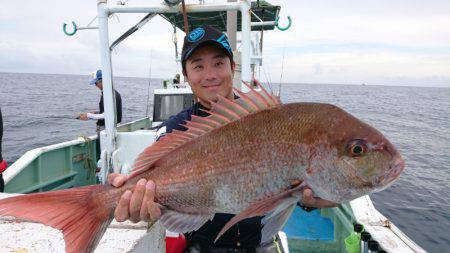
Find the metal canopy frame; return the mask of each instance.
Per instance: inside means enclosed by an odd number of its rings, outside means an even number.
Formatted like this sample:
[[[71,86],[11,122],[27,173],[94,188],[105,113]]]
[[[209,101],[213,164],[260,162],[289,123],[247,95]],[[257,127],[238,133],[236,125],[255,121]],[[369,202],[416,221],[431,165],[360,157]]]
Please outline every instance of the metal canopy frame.
[[[281,7],[273,5],[265,1],[255,1],[251,3],[251,31],[271,30],[275,29]],[[217,12],[201,13],[194,13],[188,14],[188,24],[191,30],[202,25],[208,25],[214,27],[222,32],[226,32],[227,24],[227,11],[215,11]],[[150,13],[145,16],[135,25],[128,30],[113,42],[110,47],[111,51],[120,43],[135,32],[141,28],[150,20],[157,15],[159,15],[173,25],[174,25],[181,30],[184,31],[183,13]],[[238,11],[237,20],[237,27],[236,31],[242,31],[241,20],[241,15]]]
[[[270,30],[274,30],[275,26],[275,22],[278,18],[281,7],[273,5],[265,1],[251,2],[251,11],[255,14],[251,16],[251,22],[267,22],[266,25],[260,26],[252,26],[252,31]],[[225,32],[227,27],[227,11],[214,11],[216,12],[202,13],[188,13],[188,23],[190,30],[203,25],[208,25],[214,27],[219,30]],[[176,25],[180,30],[184,31],[183,17],[182,13],[165,13],[159,15],[169,22]],[[238,11],[237,20],[237,31],[242,31],[241,20],[241,13]]]
[[[106,179],[108,173],[114,171],[113,164],[114,157],[117,152],[116,147],[116,123],[112,78],[112,72],[111,53],[109,41],[109,29],[108,18],[111,14],[118,13],[133,13],[158,14],[181,13],[181,6],[168,6],[163,4],[155,5],[129,6],[116,6],[108,5],[106,0],[97,0],[98,24],[101,60],[101,68],[103,72],[103,89],[105,109],[105,126],[106,140],[104,144],[104,149],[101,153],[102,167],[102,178]],[[251,82],[251,14],[250,10],[251,4],[248,0],[242,0],[239,2],[232,2],[220,4],[192,4],[186,5],[186,10],[188,14],[222,11],[237,11],[241,13],[240,25],[242,33],[241,40],[241,69],[242,73],[241,77],[243,81]],[[115,45],[128,36],[124,34]],[[136,28],[141,27],[140,22],[136,26]],[[128,30],[132,33],[134,29]]]

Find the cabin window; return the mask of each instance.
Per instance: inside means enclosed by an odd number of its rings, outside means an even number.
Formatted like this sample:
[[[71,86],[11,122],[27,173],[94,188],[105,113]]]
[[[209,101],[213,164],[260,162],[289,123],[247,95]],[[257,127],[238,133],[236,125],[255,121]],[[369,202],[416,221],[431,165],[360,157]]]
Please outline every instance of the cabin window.
[[[188,108],[193,105],[194,98],[193,94],[154,94],[154,105],[153,118],[153,122],[160,122],[165,120],[169,118],[170,116],[178,114],[181,111]]]

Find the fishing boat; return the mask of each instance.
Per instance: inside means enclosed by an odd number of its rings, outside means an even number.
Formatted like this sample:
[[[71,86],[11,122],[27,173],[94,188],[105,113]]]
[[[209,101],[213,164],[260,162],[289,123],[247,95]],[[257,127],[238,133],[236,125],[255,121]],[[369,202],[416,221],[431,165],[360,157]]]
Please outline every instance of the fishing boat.
[[[178,29],[184,31],[186,27],[193,28],[207,24],[227,33],[236,58],[237,68],[234,83],[235,87],[245,92],[247,87],[241,87],[241,81],[251,82],[257,69],[262,65],[262,33],[277,29],[283,31],[287,30],[292,22],[290,18],[287,26],[281,26],[279,20],[281,7],[262,1],[251,2],[246,0],[221,2],[189,4],[185,6],[178,0],[166,0],[161,4],[135,5],[98,0],[98,27],[78,27],[73,23],[74,29],[70,33],[64,23],[64,32],[72,37],[78,30],[89,29],[98,29],[99,33],[101,64],[103,75],[105,115],[105,129],[97,135],[82,137],[74,140],[34,149],[27,152],[9,167],[4,174],[6,193],[0,195],[1,199],[16,194],[24,194],[56,190],[88,185],[106,183],[107,175],[112,172],[129,173],[134,160],[141,151],[155,141],[157,132],[155,127],[170,116],[192,105],[194,98],[192,92],[188,86],[167,81],[154,91],[153,116],[117,125],[114,112],[112,64],[111,50],[158,14]],[[369,196],[364,196],[334,208],[325,208],[307,212],[297,207],[280,234],[281,241],[287,252],[360,252],[360,231],[354,231],[355,224],[360,224],[379,248],[387,252],[425,252],[422,248],[409,238],[396,226],[375,208]],[[151,226],[143,222],[137,224],[112,222],[95,252],[165,252],[165,241],[178,236],[167,231],[157,223]],[[64,251],[64,242],[59,231],[41,224],[2,218],[0,222],[0,247],[11,252],[34,251]],[[108,27],[108,17],[116,13],[141,13],[145,17],[111,44],[109,40]],[[240,32],[240,42],[235,38]],[[184,20],[184,14],[188,19]]]

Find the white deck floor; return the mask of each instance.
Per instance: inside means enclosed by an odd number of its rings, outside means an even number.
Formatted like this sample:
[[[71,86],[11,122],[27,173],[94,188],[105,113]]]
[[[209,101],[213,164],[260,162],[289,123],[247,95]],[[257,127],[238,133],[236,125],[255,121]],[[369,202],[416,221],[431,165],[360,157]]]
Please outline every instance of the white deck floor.
[[[20,221],[7,217],[0,217],[0,252],[12,252],[16,253],[23,252],[64,252],[65,245],[62,234],[59,230],[37,223]],[[165,252],[164,230],[158,223],[149,228],[148,223],[143,222],[135,224],[128,222],[120,223],[113,221],[102,238],[95,252],[103,252],[107,253],[122,252],[131,252],[135,253],[148,252]],[[0,194],[0,198],[5,198],[14,194]]]

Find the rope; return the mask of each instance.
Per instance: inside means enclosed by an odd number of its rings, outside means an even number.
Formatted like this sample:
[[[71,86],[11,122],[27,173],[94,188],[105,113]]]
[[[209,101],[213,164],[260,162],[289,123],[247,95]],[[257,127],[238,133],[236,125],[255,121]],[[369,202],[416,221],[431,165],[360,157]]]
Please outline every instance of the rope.
[[[273,237],[273,242],[275,245],[277,249],[277,253],[283,253],[283,251],[282,251],[278,242],[276,239],[276,236]]]
[[[94,172],[95,174],[96,166],[94,166],[94,162],[92,156],[92,145],[93,141],[88,137],[84,136],[81,136],[79,137],[83,138],[86,144],[87,150],[87,155],[84,155],[84,164],[83,166],[85,170],[87,170],[88,174],[87,172],[86,180],[87,180],[91,177],[91,173]]]
[[[177,62],[178,56],[178,52],[177,41],[176,26],[174,23],[172,23],[173,29],[172,41],[173,41],[175,49],[175,59],[177,63],[178,66],[178,60]]]
[[[184,25],[185,34],[187,35],[189,34],[189,30],[188,23],[187,14],[185,5],[185,1],[183,0],[182,1],[182,11],[183,15]]]
[[[283,75],[284,70],[285,54],[285,42],[283,42],[283,49],[282,64],[280,76],[279,88],[278,92],[278,96],[281,97],[281,91]]]
[[[147,117],[149,116],[148,112],[149,108],[150,89],[151,82],[152,68],[151,69],[152,65],[152,51],[150,48],[150,62],[149,73],[149,77],[147,93],[146,111],[145,116]]]
[[[90,26],[97,18],[97,16],[96,16],[88,23],[87,27],[91,27]]]
[[[265,65],[262,65],[262,69],[265,77],[270,87],[272,93],[272,82],[271,78],[270,73],[267,72],[264,66]]]

